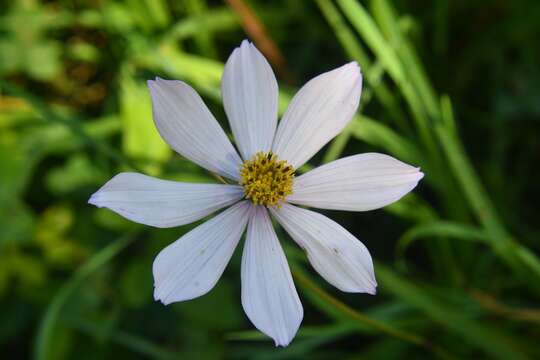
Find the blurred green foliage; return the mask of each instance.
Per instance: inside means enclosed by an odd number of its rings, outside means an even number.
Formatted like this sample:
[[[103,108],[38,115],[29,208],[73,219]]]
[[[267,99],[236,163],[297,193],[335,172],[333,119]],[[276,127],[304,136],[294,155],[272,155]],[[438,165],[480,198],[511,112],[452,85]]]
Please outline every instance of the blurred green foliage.
[[[217,287],[202,298],[165,307],[153,301],[151,264],[158,251],[193,227],[154,229],[133,224],[107,210],[93,208],[86,203],[91,193],[118,171],[133,170],[180,181],[215,182],[212,176],[171,151],[154,129],[146,80],[157,76],[184,80],[196,87],[218,119],[227,128],[218,90],[223,64],[232,49],[244,38],[244,19],[224,3],[213,1],[120,0],[116,1],[20,0],[0,3],[0,347],[9,358],[64,359],[128,358],[191,359],[323,359],[479,358],[520,359],[540,357],[540,277],[538,212],[540,144],[538,135],[540,114],[540,3],[534,0],[502,1],[395,1],[385,0],[247,1],[287,60],[277,72],[291,75],[281,79],[280,110],[284,109],[295,90],[309,78],[351,60],[359,61],[365,77],[361,110],[348,128],[310,162],[310,167],[349,154],[370,151],[385,152],[421,167],[427,175],[415,192],[383,210],[366,213],[327,212],[366,244],[375,259],[380,293],[376,296],[343,294],[329,286],[310,269],[302,252],[280,231],[305,309],[305,319],[296,340],[287,348],[279,349],[249,324],[240,306],[238,252]]]

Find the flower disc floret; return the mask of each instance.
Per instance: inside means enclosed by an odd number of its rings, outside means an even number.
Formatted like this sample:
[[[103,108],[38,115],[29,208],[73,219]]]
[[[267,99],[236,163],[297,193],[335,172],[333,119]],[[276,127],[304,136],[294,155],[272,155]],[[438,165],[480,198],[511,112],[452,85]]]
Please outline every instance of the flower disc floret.
[[[276,155],[271,152],[266,153],[262,152],[258,152],[251,159],[244,162],[240,170],[241,178],[240,183],[244,188],[245,197],[257,205],[272,206],[278,205],[288,196],[292,194],[294,175],[294,168],[285,160],[280,160]]]

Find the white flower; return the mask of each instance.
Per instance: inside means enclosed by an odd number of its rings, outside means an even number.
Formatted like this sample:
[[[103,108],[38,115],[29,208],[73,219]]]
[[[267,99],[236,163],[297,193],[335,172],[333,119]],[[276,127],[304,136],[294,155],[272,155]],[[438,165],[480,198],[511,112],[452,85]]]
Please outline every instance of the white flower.
[[[279,125],[277,121],[278,87],[273,71],[261,53],[246,40],[232,54],[226,64],[222,80],[223,102],[241,157],[197,93],[184,82],[159,79],[148,83],[152,98],[155,124],[161,135],[178,153],[210,171],[235,181],[238,185],[216,184],[192,184],[162,180],[135,173],[119,173],[90,198],[89,202],[99,207],[106,207],[135,222],[158,227],[173,227],[193,222],[225,207],[229,208],[186,234],[160,252],[153,265],[155,287],[154,298],[165,304],[196,298],[211,290],[222,274],[246,228],[247,232],[241,264],[242,305],[251,322],[261,331],[274,339],[276,345],[287,346],[296,334],[303,317],[303,310],[283,251],[272,225],[269,212],[305,251],[311,264],[329,282],[342,291],[375,294],[377,286],[370,254],[362,243],[337,223],[322,215],[291,204],[326,209],[365,211],[380,208],[398,200],[414,188],[423,175],[418,169],[386,155],[374,153],[360,154],[334,161],[294,178],[294,172],[343,129],[356,112],[361,94],[362,78],[358,65],[354,62],[317,76],[300,89],[291,102]]]

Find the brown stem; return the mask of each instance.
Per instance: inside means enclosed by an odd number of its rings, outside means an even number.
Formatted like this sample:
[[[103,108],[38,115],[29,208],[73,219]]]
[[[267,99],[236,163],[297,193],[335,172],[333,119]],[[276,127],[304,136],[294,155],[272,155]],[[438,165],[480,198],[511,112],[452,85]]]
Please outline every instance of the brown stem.
[[[268,34],[262,21],[248,4],[242,0],[226,0],[226,1],[233,11],[240,17],[244,30],[257,46],[260,51],[264,54],[275,69],[279,76],[287,83],[292,83],[292,77],[287,68],[284,57],[274,41]]]
[[[492,295],[479,291],[473,290],[471,293],[472,297],[484,308],[500,316],[506,317],[512,320],[535,323],[540,324],[540,309],[524,308],[519,309],[510,307],[500,302]]]

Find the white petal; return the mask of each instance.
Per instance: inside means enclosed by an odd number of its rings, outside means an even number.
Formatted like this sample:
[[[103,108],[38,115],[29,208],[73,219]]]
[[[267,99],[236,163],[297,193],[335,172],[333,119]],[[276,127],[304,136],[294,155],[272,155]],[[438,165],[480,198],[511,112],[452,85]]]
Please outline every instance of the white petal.
[[[346,292],[363,292],[375,295],[377,286],[374,274],[372,259],[366,247],[357,239],[345,229],[327,217],[315,212],[284,203],[281,208],[272,208],[271,212],[290,235],[307,253],[308,259],[317,272],[330,283],[339,289]]]
[[[154,287],[154,298],[165,304],[192,299],[203,295],[212,289],[222,274],[234,251],[245,229],[251,208],[249,203],[245,201],[231,207],[215,217],[192,230],[160,252],[154,261],[153,265]]]
[[[366,153],[340,159],[321,166],[302,175],[295,179],[292,195],[287,198],[289,202],[318,208],[357,211],[365,211],[380,208],[395,202],[412,190],[423,176],[419,169],[404,163],[390,156],[376,153]]]
[[[268,152],[271,148],[273,139],[277,124],[278,98],[278,85],[272,69],[262,54],[258,51],[254,45],[244,40],[239,48],[235,49],[226,63],[222,79],[222,94],[224,106],[227,115],[240,152],[245,160],[250,159],[256,152],[261,151]]]
[[[274,339],[276,346],[284,346],[288,345],[297,332],[303,317],[303,309],[294,285],[286,258],[273,228],[271,221],[265,207],[257,206],[252,213],[248,227],[245,246],[243,251],[241,275],[242,287],[242,305],[247,315],[256,328]]]
[[[243,191],[241,187],[233,185],[211,184],[194,184],[163,180],[136,173],[120,173],[107,182],[104,186],[91,196],[89,203],[99,207],[106,207],[126,218],[135,222],[156,227],[173,227],[193,222],[202,218],[217,210],[234,203],[243,197]]]
[[[354,61],[332,71],[321,74],[305,84],[293,98],[279,125],[273,144],[273,150],[279,157],[287,160],[293,167],[298,168],[306,162],[319,150],[342,130],[352,118],[358,107],[361,92],[362,78],[359,67]]]
[[[148,84],[152,98],[154,119],[157,129],[166,142],[181,155],[207,169],[221,175],[235,180],[239,180],[239,169],[241,161],[236,151],[222,129],[195,90],[182,81],[164,80],[158,78],[154,81],[150,80]]]

